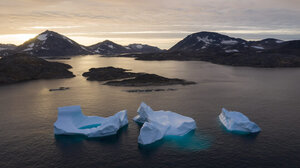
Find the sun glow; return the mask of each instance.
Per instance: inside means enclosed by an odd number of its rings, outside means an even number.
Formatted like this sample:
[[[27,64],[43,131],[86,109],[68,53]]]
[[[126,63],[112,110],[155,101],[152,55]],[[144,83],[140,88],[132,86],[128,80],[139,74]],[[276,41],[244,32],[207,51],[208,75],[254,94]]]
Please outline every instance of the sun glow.
[[[0,43],[14,44],[18,45],[23,43],[31,38],[35,37],[37,35],[35,34],[7,34],[3,35],[0,35]]]

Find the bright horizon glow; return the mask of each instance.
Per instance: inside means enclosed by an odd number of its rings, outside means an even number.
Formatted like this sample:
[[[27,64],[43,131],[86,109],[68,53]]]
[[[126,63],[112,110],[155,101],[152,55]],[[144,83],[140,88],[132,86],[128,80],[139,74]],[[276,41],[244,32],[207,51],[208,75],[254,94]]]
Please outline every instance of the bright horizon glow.
[[[197,32],[183,31],[133,31],[129,32],[105,32],[83,33],[66,33],[62,34],[82,45],[89,46],[101,42],[105,40],[110,40],[116,43],[123,45],[127,45],[135,43],[147,44],[150,45],[157,46],[163,49],[167,49],[171,47],[188,35]],[[247,35],[255,34],[257,35],[262,34],[273,35],[284,34],[291,35],[296,34],[300,35],[300,30],[286,30],[284,29],[280,30],[226,30],[214,31],[222,34],[230,35],[238,39],[241,34]],[[10,44],[21,45],[26,41],[32,39],[39,34],[5,34],[0,36],[0,43],[5,44]],[[130,35],[139,35],[141,34],[176,34],[182,37],[174,38],[175,37],[164,38],[149,38],[127,37],[119,37],[117,36]],[[260,40],[264,38],[245,38],[245,40]],[[39,26],[38,28],[34,27],[33,29],[37,29],[50,28],[45,26]],[[60,29],[60,26],[53,26],[51,27]]]
[[[157,46],[164,49],[170,48],[177,42],[190,34],[203,31],[216,32],[238,38],[242,38],[247,40],[254,39],[275,38],[285,40],[300,40],[300,0],[249,0],[245,1],[235,0],[219,0],[214,0],[213,4],[210,0],[190,0],[186,1],[178,0],[90,0],[79,0],[18,0],[8,1],[0,0],[0,43],[8,43],[21,44],[28,39],[48,29],[70,37],[82,45],[90,45],[100,42],[104,39],[108,39],[121,44],[126,45],[130,43],[142,43]]]

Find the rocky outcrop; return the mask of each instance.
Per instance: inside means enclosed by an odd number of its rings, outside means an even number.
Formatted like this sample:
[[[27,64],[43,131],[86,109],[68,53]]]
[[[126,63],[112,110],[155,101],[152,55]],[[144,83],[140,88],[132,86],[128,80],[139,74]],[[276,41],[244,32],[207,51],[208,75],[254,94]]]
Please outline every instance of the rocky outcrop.
[[[21,54],[17,54],[15,55],[3,57],[0,61],[0,84],[7,84],[19,82],[24,81],[40,79],[50,79],[69,78],[74,77],[73,73],[68,70],[68,69],[72,68],[70,65],[61,63],[53,62],[49,62],[41,58],[39,58],[32,56]]]

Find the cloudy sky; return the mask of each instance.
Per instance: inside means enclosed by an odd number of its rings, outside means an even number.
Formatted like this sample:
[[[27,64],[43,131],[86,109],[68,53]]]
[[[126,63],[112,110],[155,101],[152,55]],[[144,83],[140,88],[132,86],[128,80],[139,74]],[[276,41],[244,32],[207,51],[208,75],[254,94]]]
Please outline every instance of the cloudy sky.
[[[121,44],[138,43],[145,43],[158,46],[162,48],[169,48],[187,35],[195,32],[204,31],[213,31],[250,40],[256,40],[269,37],[279,38],[285,40],[296,39],[300,39],[300,0],[10,0],[0,0],[0,43],[11,43],[20,44],[32,37],[48,29],[63,34],[84,45],[90,45],[108,39]]]

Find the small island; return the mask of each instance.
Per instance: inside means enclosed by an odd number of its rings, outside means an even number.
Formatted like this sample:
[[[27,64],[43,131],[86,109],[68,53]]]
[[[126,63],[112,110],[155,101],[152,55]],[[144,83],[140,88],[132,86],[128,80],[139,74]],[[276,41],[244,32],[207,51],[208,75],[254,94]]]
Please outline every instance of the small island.
[[[139,73],[127,72],[130,70],[120,68],[110,67],[103,67],[101,68],[92,68],[87,72],[83,73],[83,77],[87,77],[87,80],[96,81],[108,81],[104,83],[104,85],[117,86],[133,86],[137,87],[142,86],[156,86],[175,85],[185,85],[196,84],[195,82],[183,80],[183,79],[172,78],[168,78],[160,76],[155,74]]]
[[[131,70],[121,68],[117,68],[113,67],[109,66],[111,67],[92,68],[88,70],[90,71],[88,72],[83,73],[83,76],[88,78],[87,79],[87,80],[94,81],[104,81],[120,79],[136,77],[137,76],[141,74],[139,73],[127,72]]]
[[[53,79],[70,78],[75,77],[75,75],[67,69],[73,68],[70,65],[62,63],[54,62],[50,62],[38,57],[26,55],[27,54],[16,54],[11,56],[6,56],[1,59],[0,60],[0,84],[8,84],[31,80],[42,79]]]

